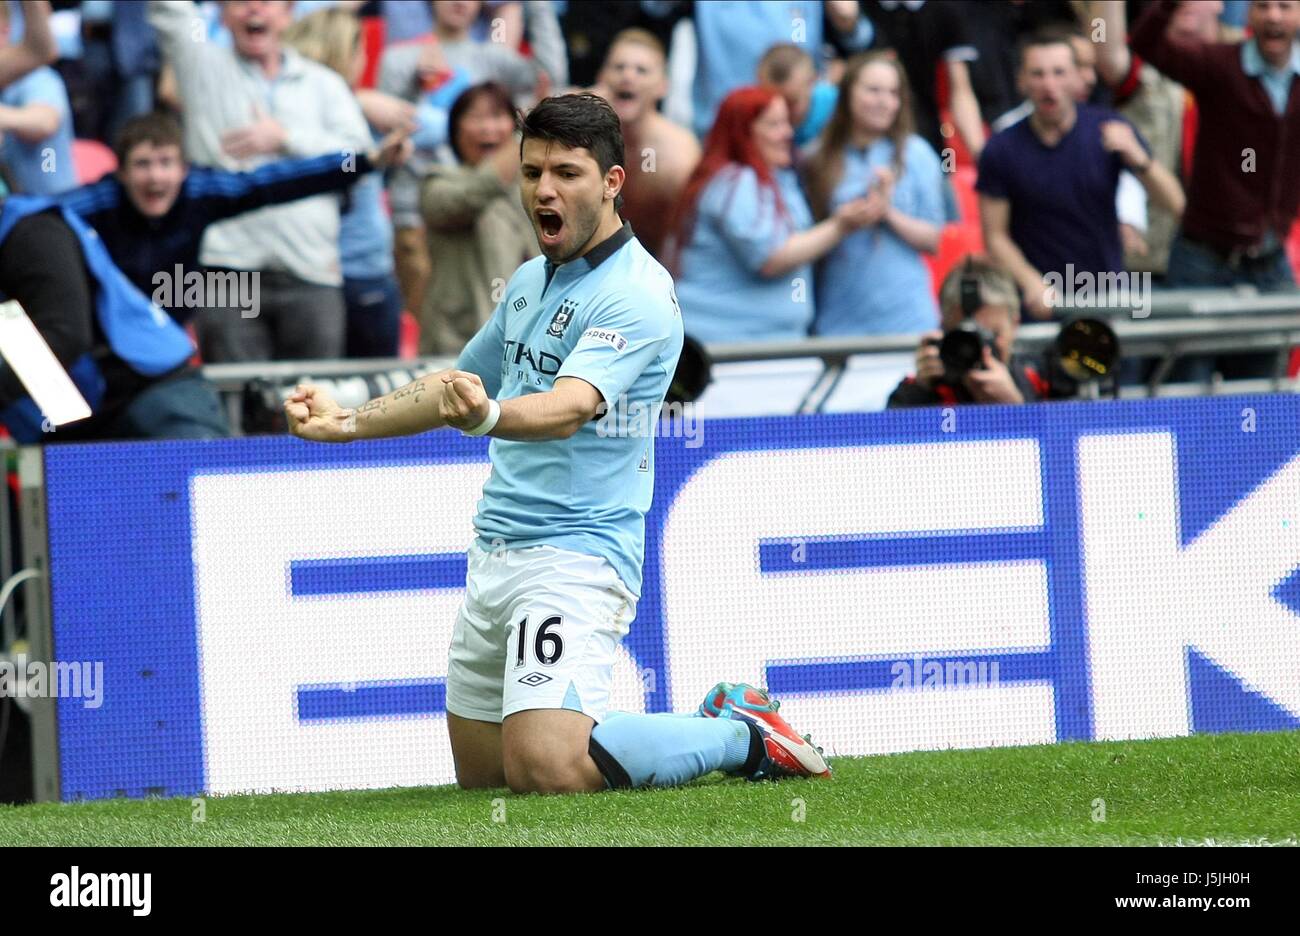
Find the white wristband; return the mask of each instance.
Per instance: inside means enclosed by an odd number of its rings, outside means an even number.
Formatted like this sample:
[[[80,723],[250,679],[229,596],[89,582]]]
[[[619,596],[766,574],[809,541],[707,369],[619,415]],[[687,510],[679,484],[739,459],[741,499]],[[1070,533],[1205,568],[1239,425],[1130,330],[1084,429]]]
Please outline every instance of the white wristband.
[[[472,429],[468,430],[463,430],[463,434],[467,436],[480,436],[488,434],[496,425],[499,420],[501,413],[500,405],[496,399],[489,399],[489,412],[487,416],[479,425]]]

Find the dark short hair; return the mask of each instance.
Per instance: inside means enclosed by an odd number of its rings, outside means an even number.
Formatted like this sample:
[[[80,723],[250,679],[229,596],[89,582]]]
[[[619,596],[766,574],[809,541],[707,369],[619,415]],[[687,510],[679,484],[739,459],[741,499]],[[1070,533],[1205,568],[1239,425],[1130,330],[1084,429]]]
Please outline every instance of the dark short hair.
[[[530,138],[556,142],[568,148],[586,148],[596,162],[602,174],[606,173],[612,166],[624,164],[624,147],[620,118],[605,98],[589,93],[570,93],[544,98],[528,112],[521,124],[521,156],[524,142]],[[622,193],[615,200],[616,211],[622,204]]]
[[[1089,38],[1079,27],[1067,26],[1063,23],[1052,23],[1052,25],[1042,27],[1022,36],[1015,50],[1015,60],[1018,68],[1024,68],[1024,60],[1032,48],[1042,48],[1048,45],[1063,45],[1070,50],[1070,60],[1079,65],[1079,56],[1074,50],[1074,40]]]
[[[114,150],[119,166],[124,166],[131,150],[141,143],[149,143],[155,146],[175,145],[183,148],[183,138],[181,126],[177,120],[169,114],[158,112],[152,112],[129,119],[123,126],[115,141]]]
[[[1018,67],[1023,67],[1029,49],[1057,45],[1064,45],[1070,50],[1073,63],[1078,66],[1078,58],[1073,45],[1073,38],[1088,38],[1080,29],[1058,24],[1043,27],[1024,36],[1018,41],[1017,58]]]
[[[508,90],[501,84],[489,81],[472,86],[463,92],[455,100],[448,115],[448,138],[449,144],[458,161],[464,162],[464,157],[457,145],[457,130],[467,111],[483,98],[489,99],[498,110],[509,115],[517,126],[519,117]]]

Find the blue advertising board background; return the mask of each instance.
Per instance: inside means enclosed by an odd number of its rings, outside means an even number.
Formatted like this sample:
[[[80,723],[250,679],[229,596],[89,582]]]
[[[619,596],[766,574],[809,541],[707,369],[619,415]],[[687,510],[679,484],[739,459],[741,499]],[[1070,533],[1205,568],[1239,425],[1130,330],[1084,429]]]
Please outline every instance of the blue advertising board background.
[[[411,439],[323,447],[284,437],[218,441],[48,446],[45,454],[55,659],[104,661],[104,704],[93,710],[70,698],[58,703],[62,798],[192,794],[206,791],[189,487],[193,475],[481,462],[487,459],[487,441],[443,431]],[[938,410],[704,421],[701,446],[689,447],[679,438],[660,438],[656,450],[656,497],[647,525],[644,589],[627,646],[639,667],[662,675],[646,691],[647,711],[669,710],[673,663],[666,646],[661,555],[664,520],[676,496],[700,468],[723,454],[745,451],[1032,438],[1041,452],[1043,523],[1041,531],[990,536],[820,541],[811,528],[804,569],[877,568],[904,561],[955,563],[1039,557],[1047,562],[1051,644],[1045,651],[997,654],[1003,683],[1048,681],[1055,691],[1056,740],[1085,740],[1095,737],[1078,509],[1077,441],[1084,434],[1162,431],[1176,438],[1179,534],[1185,546],[1300,452],[1300,399],[1293,395],[962,408],[959,432],[946,431]],[[296,563],[291,586],[296,595],[327,589],[455,588],[463,583],[464,555],[358,558],[341,569],[331,559]],[[1188,652],[1189,703],[1194,731],[1275,730],[1300,727],[1298,717],[1194,652]],[[878,689],[889,685],[889,660],[772,661],[767,670],[768,685],[778,694]],[[440,711],[443,695],[440,675],[417,685],[373,687],[348,698],[353,715]],[[298,691],[303,718],[338,715],[339,698],[307,686]],[[780,542],[753,544],[763,574],[786,571],[788,549]],[[1300,619],[1299,567],[1278,582],[1273,596]]]

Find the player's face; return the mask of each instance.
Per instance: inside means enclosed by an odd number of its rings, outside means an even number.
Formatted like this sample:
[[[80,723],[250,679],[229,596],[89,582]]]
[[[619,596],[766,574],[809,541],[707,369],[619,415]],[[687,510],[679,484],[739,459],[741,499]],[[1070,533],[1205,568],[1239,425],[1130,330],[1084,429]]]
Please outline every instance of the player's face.
[[[186,168],[179,146],[172,144],[159,146],[149,142],[143,142],[133,147],[127,155],[124,165],[118,170],[118,176],[131,202],[140,213],[148,218],[159,218],[166,214],[175,203],[186,174]]]
[[[228,0],[222,10],[223,21],[231,33],[236,50],[242,57],[255,58],[272,53],[279,48],[280,37],[292,21],[290,3],[285,0]]]
[[[607,91],[608,99],[624,125],[634,124],[666,94],[666,79],[663,60],[654,50],[637,42],[621,42],[610,51],[600,77],[600,82]]]
[[[1039,118],[1053,124],[1063,121],[1072,110],[1081,79],[1078,75],[1071,46],[1065,43],[1055,43],[1050,45],[1034,46],[1026,49],[1021,74],[1022,90],[1031,102]]]
[[[792,164],[792,154],[791,150],[794,133],[788,117],[788,109],[784,98],[777,96],[754,122],[751,131],[760,155],[772,168],[785,168]]]
[[[563,263],[581,253],[600,225],[604,202],[617,194],[620,178],[614,166],[608,175],[602,174],[596,161],[586,148],[569,148],[552,141],[528,139],[524,141],[521,165],[521,202],[533,225],[541,253],[554,263]]]
[[[861,131],[876,135],[887,133],[893,126],[901,107],[899,74],[895,68],[885,62],[877,62],[862,68],[851,89],[850,110],[853,122]]]

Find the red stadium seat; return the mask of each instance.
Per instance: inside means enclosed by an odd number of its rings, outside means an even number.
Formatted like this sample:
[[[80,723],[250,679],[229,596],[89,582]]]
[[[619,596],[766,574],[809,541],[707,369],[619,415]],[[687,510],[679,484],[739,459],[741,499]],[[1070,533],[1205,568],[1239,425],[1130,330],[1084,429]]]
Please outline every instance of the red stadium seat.
[[[975,190],[975,186],[977,179],[977,171],[973,165],[959,165],[952,176],[952,182],[958,201],[962,224],[979,226],[978,196]]]
[[[380,59],[383,52],[385,33],[385,22],[381,16],[361,17],[362,46],[365,58],[365,67],[359,84],[360,88],[374,88],[376,84]]]
[[[944,226],[937,255],[925,257],[932,275],[932,283],[936,298],[945,275],[968,253],[984,253],[984,247],[978,213],[978,197],[974,189],[976,172],[973,166],[959,166],[950,177],[958,202],[961,219],[958,223]]]
[[[1289,234],[1286,246],[1288,257],[1292,268],[1293,274],[1300,273],[1300,218],[1294,222]]]
[[[103,176],[116,170],[117,163],[115,155],[109,147],[99,141],[90,139],[74,139],[72,143],[72,153],[78,184],[83,185],[99,181]]]
[[[418,356],[418,345],[420,328],[417,320],[411,312],[403,310],[400,317],[399,336],[399,356],[404,359],[412,359]]]
[[[185,327],[186,332],[194,347],[194,352],[188,362],[190,366],[197,367],[202,366],[203,362],[199,342],[196,322],[192,320]]]
[[[1300,274],[1300,218],[1293,223],[1287,242],[1287,252],[1293,273],[1293,275]],[[1293,349],[1288,368],[1288,376],[1294,378],[1300,375],[1300,346]]]

